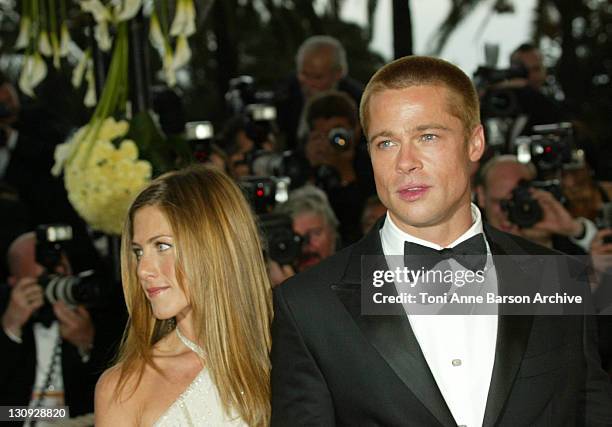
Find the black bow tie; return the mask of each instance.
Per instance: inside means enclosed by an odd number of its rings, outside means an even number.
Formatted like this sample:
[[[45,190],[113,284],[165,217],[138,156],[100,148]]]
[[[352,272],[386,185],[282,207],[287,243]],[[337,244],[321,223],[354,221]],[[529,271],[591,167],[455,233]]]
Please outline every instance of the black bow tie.
[[[464,267],[473,271],[482,270],[486,264],[487,256],[487,252],[486,245],[483,234],[480,233],[451,248],[445,248],[441,250],[434,249],[415,243],[406,241],[404,245],[404,258],[405,266],[412,270],[419,270],[422,266],[427,270],[432,269],[435,265],[444,260],[453,259],[460,263]]]

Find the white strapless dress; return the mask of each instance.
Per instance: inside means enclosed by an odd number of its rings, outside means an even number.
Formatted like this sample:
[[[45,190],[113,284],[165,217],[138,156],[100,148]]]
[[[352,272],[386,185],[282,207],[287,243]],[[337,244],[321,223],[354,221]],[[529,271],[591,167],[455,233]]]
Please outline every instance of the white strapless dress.
[[[206,368],[204,368],[187,388],[154,424],[154,427],[202,427],[206,426],[233,427],[247,427],[247,425],[239,416],[229,417],[225,414],[216,388]],[[202,351],[197,345],[181,335],[177,328],[177,334],[183,343],[198,354]]]

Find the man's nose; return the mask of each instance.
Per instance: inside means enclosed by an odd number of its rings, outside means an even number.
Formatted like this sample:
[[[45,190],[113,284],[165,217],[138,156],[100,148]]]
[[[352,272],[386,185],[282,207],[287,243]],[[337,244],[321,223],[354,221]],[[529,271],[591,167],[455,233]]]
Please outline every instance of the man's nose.
[[[409,142],[401,142],[400,147],[397,159],[396,170],[401,173],[409,173],[415,170],[422,168],[422,163],[420,157],[419,149]]]

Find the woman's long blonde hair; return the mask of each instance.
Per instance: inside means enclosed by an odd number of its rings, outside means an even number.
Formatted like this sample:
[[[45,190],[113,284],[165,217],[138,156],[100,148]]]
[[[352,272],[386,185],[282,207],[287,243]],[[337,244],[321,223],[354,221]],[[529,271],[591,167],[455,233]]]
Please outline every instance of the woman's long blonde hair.
[[[123,288],[129,315],[129,320],[117,361],[121,367],[117,396],[129,381],[135,388],[141,380],[146,364],[156,369],[152,356],[152,346],[172,329],[172,320],[159,320],[154,317],[151,307],[137,279],[135,257],[132,251],[134,213],[144,206],[157,206],[164,214],[174,232],[177,282],[184,290],[190,303],[196,336],[206,355],[205,363],[215,384],[227,414],[237,414],[251,426],[268,426],[270,415],[270,324],[272,316],[271,289],[264,261],[257,227],[251,210],[239,188],[230,178],[220,171],[210,167],[196,166],[163,175],[151,182],[136,198],[129,210],[122,238],[121,261]]]

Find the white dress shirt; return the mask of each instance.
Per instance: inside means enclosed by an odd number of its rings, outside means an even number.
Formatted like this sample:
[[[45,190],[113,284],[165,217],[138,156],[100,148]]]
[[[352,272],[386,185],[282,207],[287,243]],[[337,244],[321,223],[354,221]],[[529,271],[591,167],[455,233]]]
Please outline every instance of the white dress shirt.
[[[458,425],[473,427],[482,426],[491,379],[495,355],[498,321],[497,315],[416,315],[407,313],[409,322],[440,391]],[[438,250],[444,249],[441,246],[412,236],[399,229],[387,213],[384,225],[380,231],[382,247],[385,255],[404,255],[404,241],[412,242]],[[470,228],[447,247],[451,248],[483,231],[481,215],[477,207],[472,203],[471,208],[473,224]],[[493,265],[490,249],[487,242],[488,264]],[[487,280],[490,274],[496,276],[493,268],[487,274]]]

